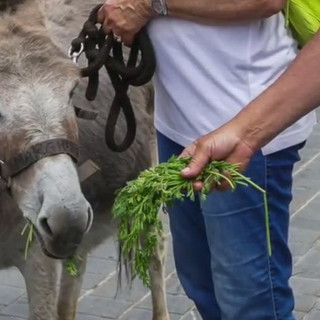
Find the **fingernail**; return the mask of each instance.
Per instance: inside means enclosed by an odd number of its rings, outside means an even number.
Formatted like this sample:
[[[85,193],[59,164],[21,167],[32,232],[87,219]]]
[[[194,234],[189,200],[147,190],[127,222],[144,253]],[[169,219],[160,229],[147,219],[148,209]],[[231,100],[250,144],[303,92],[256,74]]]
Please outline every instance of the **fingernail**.
[[[183,174],[187,174],[190,173],[190,169],[191,168],[187,167],[185,168],[181,171]]]

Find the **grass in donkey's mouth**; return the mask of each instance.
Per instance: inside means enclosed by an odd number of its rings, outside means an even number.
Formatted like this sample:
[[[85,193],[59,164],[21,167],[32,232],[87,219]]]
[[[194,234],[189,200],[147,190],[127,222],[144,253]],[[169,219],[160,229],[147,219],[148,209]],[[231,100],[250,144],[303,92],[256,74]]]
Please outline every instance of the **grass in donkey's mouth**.
[[[27,222],[23,229],[21,233],[22,236],[26,234],[27,231],[25,250],[24,251],[24,258],[27,259],[29,251],[30,248],[35,238],[35,231],[34,226],[31,222]],[[81,259],[78,255],[72,255],[72,256],[66,259],[66,268],[70,276],[74,277],[78,275],[77,261]]]

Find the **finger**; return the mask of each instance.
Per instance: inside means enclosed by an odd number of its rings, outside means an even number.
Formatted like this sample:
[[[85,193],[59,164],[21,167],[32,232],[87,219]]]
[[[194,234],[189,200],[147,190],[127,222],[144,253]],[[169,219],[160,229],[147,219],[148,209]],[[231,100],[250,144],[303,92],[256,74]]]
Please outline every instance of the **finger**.
[[[113,36],[115,41],[121,43],[122,41],[122,40],[121,36],[117,35],[114,31],[113,34]]]
[[[224,192],[231,189],[230,184],[226,181],[224,180],[223,182],[222,180],[220,184],[216,184],[215,186],[212,186],[212,189],[215,189],[221,192]]]
[[[129,33],[123,33],[121,36],[122,42],[127,46],[131,46],[134,40],[134,36],[136,35]]]
[[[205,167],[210,160],[210,156],[201,148],[197,146],[194,154],[189,164],[186,168],[182,170],[182,175],[187,178],[197,177],[200,173]]]
[[[103,23],[105,19],[105,13],[104,6],[102,6],[99,10],[97,14],[97,22],[101,24],[103,24]]]
[[[110,23],[106,20],[104,20],[103,24],[102,28],[103,26],[103,30],[105,34],[109,34],[113,31],[112,30]]]
[[[195,191],[200,192],[203,188],[203,183],[200,181],[196,181],[193,183],[193,187]]]
[[[193,143],[191,144],[185,148],[181,154],[180,153],[179,158],[190,157],[192,157],[194,154],[196,149],[196,145],[197,144]]]
[[[232,185],[230,185],[231,176],[229,172],[223,172],[223,175],[228,179],[222,179],[219,184],[218,182],[215,186],[212,187],[215,189],[222,192],[226,191],[230,189],[233,189]]]

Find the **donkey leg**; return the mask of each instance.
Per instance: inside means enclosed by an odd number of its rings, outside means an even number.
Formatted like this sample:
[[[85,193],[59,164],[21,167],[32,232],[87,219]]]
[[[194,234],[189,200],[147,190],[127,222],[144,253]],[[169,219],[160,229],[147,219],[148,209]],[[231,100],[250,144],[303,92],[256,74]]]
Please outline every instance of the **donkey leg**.
[[[149,270],[151,286],[151,292],[153,308],[153,320],[169,320],[169,315],[167,305],[166,297],[165,274],[165,267],[166,245],[166,239],[165,235],[162,235],[159,240],[159,244],[155,253],[151,260]]]
[[[58,300],[58,320],[74,320],[76,316],[77,304],[81,289],[84,272],[85,272],[87,257],[86,255],[81,255],[75,263],[77,268],[77,275],[73,276],[69,273],[67,269],[66,262],[63,263],[62,271],[61,273],[60,290]]]
[[[25,280],[29,304],[29,320],[56,320],[56,296],[57,292],[56,287],[56,283],[58,270],[58,266],[56,261],[45,256],[42,252],[39,246],[35,244],[29,251],[27,260],[23,261],[18,267]]]

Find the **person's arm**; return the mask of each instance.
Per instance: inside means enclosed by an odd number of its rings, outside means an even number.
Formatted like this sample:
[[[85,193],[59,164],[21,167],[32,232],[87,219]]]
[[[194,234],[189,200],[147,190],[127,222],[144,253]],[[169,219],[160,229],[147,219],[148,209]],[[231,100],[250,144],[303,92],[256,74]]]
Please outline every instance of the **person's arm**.
[[[320,30],[313,40],[303,49],[295,60],[287,70],[272,86],[253,101],[230,123],[239,127],[241,138],[254,149],[257,150],[266,144],[282,131],[303,116],[320,105]]]
[[[266,18],[282,10],[286,3],[286,0],[198,0],[194,1],[186,0],[164,0],[168,10],[168,16],[189,20],[204,24],[210,24],[233,23],[250,20]],[[152,8],[152,0],[107,0],[100,10],[98,20],[103,26],[106,33],[112,31],[121,38],[123,42],[130,44],[135,34],[150,20],[155,17]]]
[[[284,7],[287,1],[285,0],[258,0],[260,1],[252,0],[199,0],[195,1],[185,0],[166,0],[169,16],[195,21],[201,23],[208,23],[210,24],[246,21],[269,17],[276,13],[280,12]],[[151,0],[143,0],[148,2]]]
[[[295,60],[277,81],[270,87],[253,101],[234,118],[218,129],[199,139],[194,143],[185,149],[181,156],[191,155],[192,159],[188,167],[182,172],[183,176],[190,178],[197,176],[209,161],[215,159],[219,159],[234,163],[240,163],[244,169],[254,153],[269,142],[281,132],[306,114],[320,105],[320,30],[315,37],[304,47]],[[196,184],[197,189],[202,185]]]

